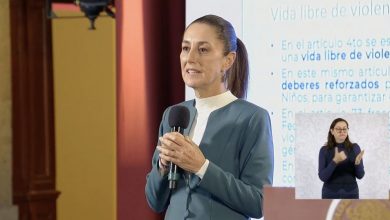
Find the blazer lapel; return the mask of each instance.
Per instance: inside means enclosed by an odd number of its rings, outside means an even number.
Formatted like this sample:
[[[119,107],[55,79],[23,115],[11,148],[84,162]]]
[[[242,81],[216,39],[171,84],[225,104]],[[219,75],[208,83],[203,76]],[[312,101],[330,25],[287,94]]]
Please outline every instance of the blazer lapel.
[[[197,113],[195,106],[194,108],[195,102],[195,100],[191,100],[191,101],[185,103],[185,106],[189,109],[190,115],[190,119],[189,124],[185,130],[184,128],[184,135],[187,136],[188,136],[192,127],[195,117]]]

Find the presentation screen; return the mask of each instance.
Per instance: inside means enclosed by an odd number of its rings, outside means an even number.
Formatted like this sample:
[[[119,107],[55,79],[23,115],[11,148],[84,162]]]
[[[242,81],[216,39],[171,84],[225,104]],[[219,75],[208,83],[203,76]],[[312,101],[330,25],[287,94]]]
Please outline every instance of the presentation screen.
[[[389,115],[390,105],[390,0],[330,0],[324,1],[282,0],[227,0],[210,1],[204,0],[186,0],[186,19],[188,24],[195,19],[206,14],[215,14],[223,17],[231,22],[236,30],[238,37],[242,39],[248,50],[250,66],[250,80],[247,100],[267,110],[271,116],[275,157],[274,186],[295,187],[295,146],[296,134],[295,115],[307,113],[314,114],[332,113],[341,115],[352,114],[382,114]],[[186,88],[186,99],[192,99],[194,94],[191,88]],[[374,125],[367,126],[363,123],[372,123],[366,120],[353,129],[365,129]],[[305,143],[307,148],[315,148],[319,150],[321,146],[313,143]],[[390,147],[389,132],[383,132],[387,139],[387,148]],[[315,127],[306,127],[307,134],[312,134]],[[360,146],[368,153],[371,146]],[[389,175],[390,167],[381,167]],[[359,143],[359,136],[354,136],[353,141]],[[332,120],[323,123],[330,127]],[[387,131],[390,129],[389,121],[387,116]],[[387,159],[390,157],[387,149]],[[325,137],[322,142],[327,142]]]

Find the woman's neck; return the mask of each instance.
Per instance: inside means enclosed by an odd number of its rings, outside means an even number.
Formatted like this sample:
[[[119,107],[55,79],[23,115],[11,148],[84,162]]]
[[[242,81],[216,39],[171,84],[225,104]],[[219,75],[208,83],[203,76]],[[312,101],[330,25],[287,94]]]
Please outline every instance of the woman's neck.
[[[222,86],[220,87],[222,88],[211,90],[207,90],[195,89],[195,96],[198,98],[203,99],[201,98],[206,98],[214,96],[219,95],[229,90],[226,87]]]

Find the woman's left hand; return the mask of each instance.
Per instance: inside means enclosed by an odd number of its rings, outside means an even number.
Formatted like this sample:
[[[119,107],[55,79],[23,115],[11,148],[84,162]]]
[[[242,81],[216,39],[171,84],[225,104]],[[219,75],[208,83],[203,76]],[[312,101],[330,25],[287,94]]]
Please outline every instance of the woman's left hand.
[[[185,137],[181,134],[177,132],[170,132],[172,133],[167,133],[162,137],[160,137],[160,141],[161,145],[157,147],[160,152],[160,158],[164,159],[164,160],[173,162],[175,164],[185,170],[194,173],[198,172],[206,160],[203,154],[199,148],[189,137]]]
[[[362,159],[364,152],[364,150],[362,150],[356,157],[355,161],[355,165],[359,165]]]

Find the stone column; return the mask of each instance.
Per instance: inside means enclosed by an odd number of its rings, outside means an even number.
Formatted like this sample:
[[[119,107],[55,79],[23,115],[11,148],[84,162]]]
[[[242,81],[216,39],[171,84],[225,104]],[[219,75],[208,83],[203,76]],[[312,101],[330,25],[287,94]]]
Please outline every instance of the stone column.
[[[12,204],[12,151],[11,134],[12,136],[11,127],[11,62],[10,55],[11,57],[10,48],[10,19],[9,21],[10,13],[9,0],[2,0],[0,3],[0,219],[13,220],[18,220],[18,208]]]

